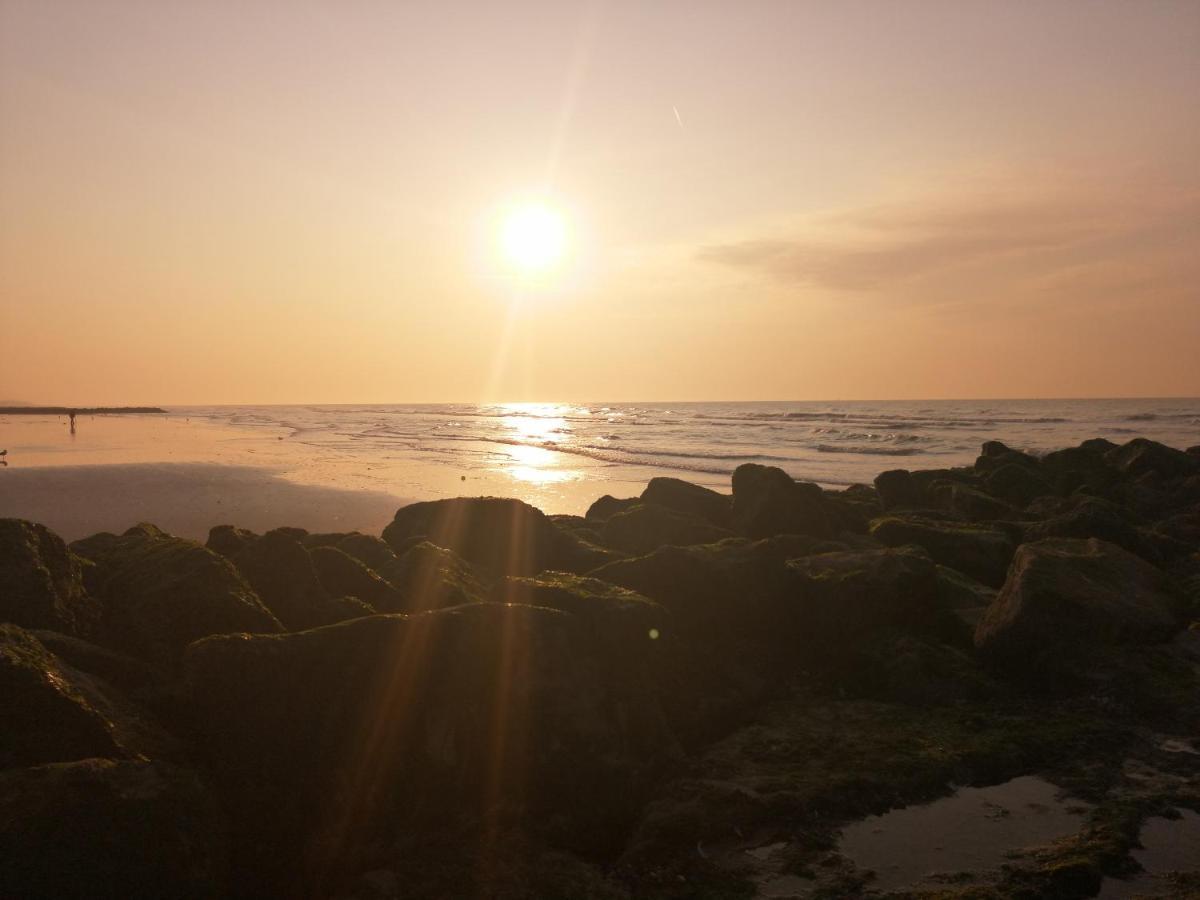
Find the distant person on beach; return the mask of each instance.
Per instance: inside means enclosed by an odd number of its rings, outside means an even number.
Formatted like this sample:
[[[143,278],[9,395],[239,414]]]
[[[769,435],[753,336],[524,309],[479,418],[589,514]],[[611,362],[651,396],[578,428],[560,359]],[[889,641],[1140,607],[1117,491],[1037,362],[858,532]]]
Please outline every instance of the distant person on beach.
[[[70,431],[73,435],[76,430],[76,414],[77,414],[75,410],[70,410],[68,416],[69,414],[70,426]]]

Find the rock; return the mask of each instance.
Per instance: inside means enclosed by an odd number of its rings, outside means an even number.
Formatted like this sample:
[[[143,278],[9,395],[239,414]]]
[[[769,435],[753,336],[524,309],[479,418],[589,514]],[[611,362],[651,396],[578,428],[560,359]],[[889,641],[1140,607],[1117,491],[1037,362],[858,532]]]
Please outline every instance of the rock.
[[[1039,462],[1037,458],[1026,453],[1012,449],[998,441],[988,441],[983,444],[981,455],[977,458],[974,469],[979,473],[986,474],[1008,465],[1015,465],[1035,471],[1039,468]]]
[[[782,469],[754,464],[743,464],[732,473],[733,499],[731,522],[735,530],[751,538],[762,538],[780,534],[801,534],[819,537],[833,537],[836,531],[835,523],[831,520],[823,492],[816,484],[795,481]]]
[[[417,503],[399,509],[383,533],[384,540],[396,551],[414,538],[421,536],[437,546],[449,549],[489,574],[523,576],[534,575],[546,569],[575,572],[584,572],[611,559],[611,553],[590,545],[569,533],[556,528],[541,511],[518,499],[484,498],[460,498]]]
[[[4,896],[32,900],[65,900],[69,898],[171,898],[203,900],[226,895],[227,846],[220,814],[193,772],[161,761],[88,759],[0,772],[0,886]]]
[[[195,542],[170,536],[151,526],[137,526],[119,537],[107,533],[73,543],[71,549],[94,562],[94,580],[107,612],[105,626],[115,648],[169,669],[178,663],[183,648],[192,641],[213,634],[240,632],[275,633],[283,628],[229,561]]]
[[[641,502],[664,507],[683,514],[703,519],[720,528],[728,528],[731,512],[732,498],[707,488],[674,478],[656,477],[651,479],[641,496]]]
[[[362,601],[372,608],[380,610],[397,610],[407,607],[407,601],[394,587],[362,563],[336,547],[328,546],[318,546],[308,551],[321,585],[331,597],[352,596]]]
[[[546,572],[534,578],[509,578],[498,584],[492,594],[492,601],[538,606],[571,614],[585,623],[597,640],[607,664],[606,678],[652,678],[650,660],[662,656],[662,646],[676,640],[667,610],[659,604],[633,591],[593,578],[563,573]]]
[[[253,532],[230,525],[219,525],[210,529],[209,536],[206,545],[209,549],[227,558],[231,558],[243,549],[258,540],[260,536]]]
[[[359,533],[349,533],[337,543],[336,547],[346,553],[377,573],[382,574],[383,570],[396,561],[398,557],[389,545],[380,538]]]
[[[884,510],[908,508],[916,508],[924,505],[920,489],[908,470],[898,469],[881,472],[874,480],[874,484]]]
[[[986,584],[998,586],[1004,581],[1005,574],[1015,548],[1015,543],[1007,532],[999,528],[972,524],[933,520],[926,516],[906,514],[881,517],[873,521],[870,529],[872,536],[888,547],[898,547],[910,544],[924,548],[935,561],[968,574]]]
[[[17,519],[0,519],[0,621],[8,621],[30,628],[45,628],[85,637],[95,633],[102,615],[102,609],[88,594],[83,585],[81,562],[58,536],[44,526]]]
[[[610,495],[604,495],[590,505],[585,515],[586,519],[596,522],[604,522],[616,514],[636,506],[641,502],[640,498],[633,498],[621,499],[615,498]]]
[[[793,640],[805,641],[818,656],[843,655],[849,643],[866,632],[889,626],[918,630],[926,629],[934,622],[936,610],[936,570],[933,562],[925,552],[914,546],[896,549],[826,553],[790,560],[787,565],[795,580],[797,623]]]
[[[138,660],[73,636],[52,631],[39,629],[30,632],[44,647],[61,660],[79,671],[96,676],[125,691],[131,691],[146,687],[157,679],[158,673],[153,668]]]
[[[1093,490],[1106,490],[1121,478],[1121,474],[1106,461],[1105,454],[1116,446],[1106,441],[1086,441],[1076,447],[1050,452],[1041,458],[1042,473],[1054,483],[1059,492],[1069,493],[1083,487]]]
[[[982,654],[1009,667],[1027,671],[1081,645],[1085,653],[1096,646],[1167,641],[1178,628],[1179,600],[1164,573],[1145,561],[1115,545],[1096,539],[1050,539],[1024,544],[1018,549],[1007,581],[976,630],[975,643]]]
[[[1114,503],[1085,495],[1072,498],[1068,508],[1040,522],[1032,523],[1025,528],[1025,540],[1031,542],[1052,538],[1098,538],[1117,545],[1156,564],[1162,561],[1162,555],[1138,526],[1135,518]]]
[[[982,610],[987,608],[994,600],[998,593],[996,589],[988,587],[962,573],[943,565],[938,565],[936,569],[938,605],[944,609],[955,610]]]
[[[5,700],[0,706],[0,769],[91,757],[132,758],[144,753],[175,754],[173,742],[134,706],[101,681],[78,672],[50,653],[31,633],[11,623],[0,625],[0,694]]]
[[[503,831],[518,824],[565,844],[609,853],[620,844],[654,777],[657,763],[674,749],[651,682],[608,681],[591,626],[576,615],[533,606],[482,603],[413,616],[375,616],[290,635],[213,637],[188,648],[188,681],[203,727],[205,756],[218,774],[235,823],[235,874],[267,896],[291,896],[300,884],[317,894],[329,866],[353,865],[354,850],[441,823],[464,828],[477,821]]]
[[[384,567],[380,574],[394,587],[403,605],[396,607],[379,606],[380,612],[421,612],[483,601],[487,597],[488,589],[469,564],[451,551],[422,541],[409,550],[399,559]]]
[[[732,533],[701,518],[677,512],[669,508],[652,504],[641,504],[614,515],[603,524],[600,537],[607,545],[627,553],[644,554],[665,545],[683,546],[712,543],[731,537]]]
[[[927,493],[931,504],[937,508],[957,513],[973,521],[989,521],[1008,517],[1014,514],[1014,509],[1007,503],[960,482],[952,481],[937,481],[928,486]]]
[[[1128,478],[1136,478],[1152,473],[1164,478],[1183,478],[1200,472],[1200,459],[1187,453],[1145,438],[1135,438],[1127,443],[1108,451],[1105,456],[1106,460]]]
[[[1038,497],[1054,493],[1054,487],[1040,472],[1037,468],[1022,464],[1007,462],[989,471],[985,478],[985,487],[988,492],[1018,506],[1024,506]]]
[[[309,553],[291,530],[278,529],[265,534],[257,541],[244,545],[232,561],[261,598],[264,605],[290,630],[301,630],[329,624],[358,616],[371,614],[374,610],[364,602],[333,596],[322,586]]]
[[[801,660],[796,651],[796,633],[788,624],[794,621],[795,581],[785,562],[820,548],[818,540],[804,536],[787,535],[754,542],[730,539],[716,544],[688,547],[664,546],[645,556],[611,563],[592,572],[592,577],[633,590],[667,608],[680,652],[689,658],[681,661],[672,695],[678,698],[668,710],[674,729],[689,744],[705,739],[743,717],[772,687],[780,673],[796,669]]]

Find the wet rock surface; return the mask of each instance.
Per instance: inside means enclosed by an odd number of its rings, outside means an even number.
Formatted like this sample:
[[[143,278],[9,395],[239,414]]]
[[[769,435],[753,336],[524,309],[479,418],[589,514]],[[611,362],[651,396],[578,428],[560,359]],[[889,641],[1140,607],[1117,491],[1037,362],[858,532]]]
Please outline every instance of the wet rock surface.
[[[653,479],[638,498],[600,498],[584,517],[548,516],[516,500],[468,497],[401,508],[382,536],[214,527],[206,548],[147,525],[66,544],[36,524],[6,519],[0,529],[0,892],[22,897],[689,898],[935,896],[939,898],[1196,896],[1200,882],[1191,854],[1171,856],[1200,809],[1200,456],[1138,439],[1123,445],[1093,440],[1040,457],[990,441],[972,467],[880,474],[874,484],[830,492],[765,466],[740,466],[726,495],[674,479]]]

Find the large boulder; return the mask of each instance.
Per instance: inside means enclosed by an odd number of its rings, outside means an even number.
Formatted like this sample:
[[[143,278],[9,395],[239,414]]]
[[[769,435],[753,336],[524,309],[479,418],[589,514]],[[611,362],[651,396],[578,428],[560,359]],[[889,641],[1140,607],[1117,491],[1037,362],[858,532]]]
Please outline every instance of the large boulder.
[[[193,772],[162,761],[85,759],[0,772],[0,895],[25,900],[79,900],[97,898],[172,898],[202,900],[227,895],[227,841],[219,811]]]
[[[378,610],[394,610],[405,606],[405,599],[396,588],[358,560],[334,546],[317,546],[308,551],[321,585],[331,597],[352,596]]]
[[[238,632],[275,633],[283,628],[229,561],[197,543],[168,535],[150,525],[133,527],[122,536],[103,534],[72,543],[71,550],[94,563],[92,581],[106,608],[106,631],[117,649],[169,668],[178,663],[184,646],[199,638],[214,634]]]
[[[243,545],[231,560],[261,598],[264,605],[290,630],[302,630],[370,614],[376,611],[363,599],[330,594],[321,583],[309,552],[296,535],[284,529],[277,529]]]
[[[884,510],[903,508],[916,508],[924,504],[919,486],[907,469],[886,470],[875,477],[874,485]]]
[[[421,612],[482,601],[487,598],[489,588],[470,564],[453,552],[428,542],[419,542],[397,559],[383,565],[379,574],[395,588],[399,606],[379,605],[379,612],[396,613]]]
[[[1200,458],[1185,452],[1145,438],[1135,438],[1125,444],[1108,451],[1105,459],[1128,478],[1137,478],[1150,474],[1165,478],[1183,478],[1200,472]]]
[[[1083,487],[1092,490],[1105,490],[1121,479],[1121,473],[1106,461],[1106,454],[1117,446],[1101,439],[1082,442],[1079,446],[1066,448],[1045,454],[1041,459],[1042,473],[1053,482],[1057,490],[1065,494]]]
[[[957,569],[987,584],[997,586],[1002,583],[1016,545],[1009,533],[1002,528],[960,522],[935,520],[925,516],[907,514],[882,517],[871,522],[870,533],[887,547],[898,547],[911,544],[923,548],[935,562]]]
[[[641,502],[661,506],[691,516],[701,518],[718,527],[727,528],[730,518],[732,497],[680,479],[665,477],[656,477],[651,479],[641,496]]]
[[[4,624],[0,626],[0,716],[0,769],[93,757],[130,758],[144,754],[169,755],[176,752],[173,742],[131,703],[102,681],[75,670],[48,651],[34,635],[15,625]]]
[[[610,559],[612,553],[590,545],[576,536],[558,528],[539,510],[519,500],[483,497],[451,499],[416,503],[397,510],[393,521],[383,530],[383,538],[398,554],[408,549],[418,537],[453,551],[474,565],[495,576],[528,576],[549,569],[582,573]]]
[[[1156,564],[1162,561],[1162,555],[1150,534],[1140,527],[1136,518],[1119,506],[1109,501],[1085,495],[1080,495],[1069,499],[1065,508],[1040,522],[1031,523],[1025,527],[1025,540],[1031,542],[1051,538],[1098,538],[1121,547]]]
[[[930,503],[933,507],[955,513],[974,521],[984,521],[1000,519],[1012,516],[1015,511],[1010,504],[961,482],[948,480],[940,480],[930,484],[926,491]]]
[[[1178,628],[1181,601],[1164,572],[1114,544],[1094,539],[1049,539],[1021,545],[1016,554],[1006,583],[976,628],[975,643],[981,653],[1008,666],[1030,670],[1076,648],[1166,641]]]
[[[993,495],[1018,506],[1024,506],[1036,498],[1054,493],[1055,488],[1036,466],[1031,466],[1026,463],[1005,462],[989,471],[984,480],[986,490]]]
[[[396,555],[392,548],[381,538],[356,532],[352,532],[344,536],[335,546],[350,556],[360,561],[364,565],[378,573],[382,573],[384,569],[397,559]]]
[[[674,748],[659,710],[653,683],[609,680],[587,617],[535,606],[482,603],[413,616],[374,616],[290,635],[213,637],[188,648],[188,681],[205,737],[203,752],[216,772],[234,820],[236,876],[251,890],[277,897],[320,892],[331,869],[354,865],[357,849],[439,823],[489,829],[524,826],[558,843],[602,852],[618,846],[654,778],[657,763]],[[644,640],[641,652],[653,652],[653,641]]]
[[[936,565],[925,552],[914,547],[882,550],[833,552],[794,559],[786,563],[795,580],[797,631],[794,640],[805,642],[818,655],[844,656],[848,644],[867,632],[889,626],[923,631],[935,623],[937,608]]]
[[[606,521],[614,515],[636,506],[641,502],[641,498],[616,498],[610,495],[604,495],[591,504],[585,514],[585,518],[594,523],[601,523]]]
[[[736,531],[751,538],[762,538],[782,534],[799,534],[828,538],[837,532],[837,523],[831,515],[823,493],[817,485],[793,480],[783,469],[747,463],[737,467],[732,476],[733,497],[731,523]]]
[[[259,535],[251,531],[230,525],[220,525],[211,527],[206,545],[209,549],[227,558],[231,558],[245,548],[259,539]]]
[[[30,628],[45,628],[85,637],[95,632],[102,616],[101,608],[87,593],[83,585],[81,561],[69,549],[60,537],[41,525],[18,519],[0,519],[0,621],[12,622]]]
[[[678,512],[670,508],[653,504],[641,504],[614,515],[605,522],[600,531],[601,539],[609,546],[629,554],[645,554],[665,545],[683,546],[713,543],[732,536],[731,532],[697,516]]]

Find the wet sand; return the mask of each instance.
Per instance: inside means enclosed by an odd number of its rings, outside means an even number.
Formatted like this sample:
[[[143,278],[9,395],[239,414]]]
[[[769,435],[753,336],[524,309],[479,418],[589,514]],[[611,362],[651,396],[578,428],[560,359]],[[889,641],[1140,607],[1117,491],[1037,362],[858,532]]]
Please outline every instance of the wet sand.
[[[284,525],[303,527],[311,531],[361,531],[378,534],[397,508],[410,501],[379,491],[351,490],[293,483],[267,468],[205,463],[142,463],[18,468],[0,471],[0,517],[20,517],[44,524],[69,541],[102,531],[118,532],[146,520],[175,535],[204,540],[213,525],[231,524],[261,532]]]

